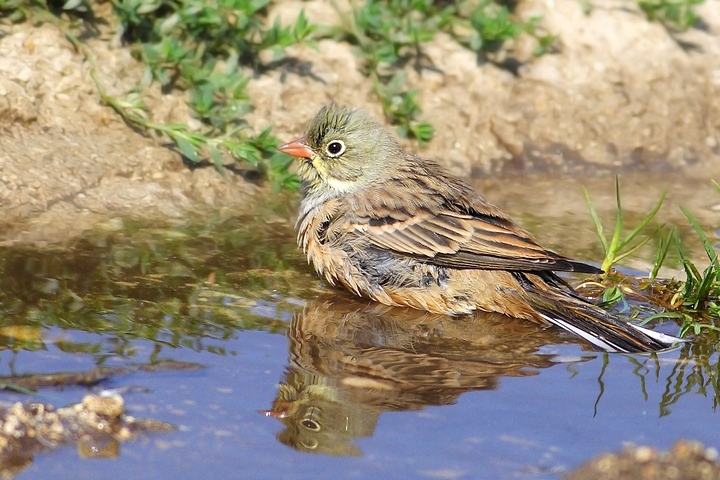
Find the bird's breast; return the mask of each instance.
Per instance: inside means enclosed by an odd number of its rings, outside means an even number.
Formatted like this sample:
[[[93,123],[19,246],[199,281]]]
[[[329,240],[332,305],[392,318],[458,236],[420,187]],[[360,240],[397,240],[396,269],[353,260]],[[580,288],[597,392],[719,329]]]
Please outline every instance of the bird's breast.
[[[301,205],[300,214],[296,225],[298,246],[306,253],[308,260],[319,274],[323,276],[333,285],[339,282],[359,293],[358,286],[346,280],[352,278],[351,264],[348,260],[347,255],[342,248],[338,248],[336,239],[332,240],[328,236],[338,237],[337,229],[333,227],[333,223],[337,220],[338,202],[332,199],[322,202],[314,202],[304,199]]]

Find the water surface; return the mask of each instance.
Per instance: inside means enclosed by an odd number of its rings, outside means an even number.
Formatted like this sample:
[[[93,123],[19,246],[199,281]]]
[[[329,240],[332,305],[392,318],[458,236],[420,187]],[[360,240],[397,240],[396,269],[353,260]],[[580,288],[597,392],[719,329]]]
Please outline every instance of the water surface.
[[[375,305],[323,285],[296,248],[292,226],[293,198],[253,217],[201,219],[159,226],[117,218],[69,246],[41,250],[17,246],[0,250],[0,376],[90,370],[100,366],[127,368],[96,385],[41,388],[34,398],[7,390],[0,393],[1,402],[40,401],[61,405],[79,401],[88,391],[119,390],[131,414],[178,424],[175,432],[152,434],[121,446],[117,459],[81,459],[71,447],[36,455],[16,478],[266,478],[554,478],[598,453],[633,442],[665,448],[680,438],[696,439],[719,448],[715,431],[719,356],[711,341],[698,340],[671,352],[646,356],[597,353],[567,334],[495,315],[458,319]],[[515,216],[546,245],[583,261],[598,263],[602,255],[575,179],[531,177],[534,189],[487,179],[478,182],[489,198]],[[695,192],[684,199],[710,233],[714,229],[712,212],[719,199],[708,184],[707,198]],[[612,179],[601,179],[589,187],[602,214],[613,212]],[[629,224],[658,197],[650,187],[640,195],[627,194],[625,205]],[[636,273],[649,270],[653,248],[634,257]],[[669,213],[665,221],[689,231],[680,214]],[[666,323],[656,328],[676,334],[677,325]],[[702,260],[702,249],[688,244],[693,256]]]

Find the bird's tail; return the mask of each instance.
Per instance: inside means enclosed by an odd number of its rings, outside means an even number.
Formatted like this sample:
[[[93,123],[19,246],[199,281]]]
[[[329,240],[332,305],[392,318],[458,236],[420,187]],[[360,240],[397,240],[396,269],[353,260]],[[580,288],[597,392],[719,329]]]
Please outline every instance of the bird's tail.
[[[667,349],[675,344],[687,341],[676,337],[657,332],[623,321],[602,309],[581,299],[562,292],[555,292],[551,297],[537,292],[528,291],[530,301],[536,311],[547,321],[586,340],[598,348],[610,352],[635,353],[647,353]]]

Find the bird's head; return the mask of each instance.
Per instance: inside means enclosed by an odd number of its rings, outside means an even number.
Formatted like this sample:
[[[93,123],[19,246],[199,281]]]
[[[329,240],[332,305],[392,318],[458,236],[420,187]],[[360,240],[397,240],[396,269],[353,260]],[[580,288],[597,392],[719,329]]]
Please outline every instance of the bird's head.
[[[353,110],[347,107],[330,104],[321,109],[309,125],[305,136],[281,146],[278,150],[301,159],[299,174],[307,186],[310,192],[340,194],[351,193],[362,189],[380,177],[384,176],[403,156],[402,148],[394,137],[378,122],[363,110]]]

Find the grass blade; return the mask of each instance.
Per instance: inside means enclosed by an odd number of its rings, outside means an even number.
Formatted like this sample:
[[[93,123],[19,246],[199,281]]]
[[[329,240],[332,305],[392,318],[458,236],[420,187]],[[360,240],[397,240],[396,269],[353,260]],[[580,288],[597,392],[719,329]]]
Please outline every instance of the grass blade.
[[[620,196],[619,181],[617,175],[615,179],[616,199],[617,211],[615,225],[609,248],[609,253],[603,265],[603,270],[608,271],[611,266],[617,261],[616,254],[622,247],[620,240],[623,222],[621,200]],[[605,265],[606,261],[608,264],[606,269]]]
[[[662,195],[653,209],[647,214],[636,228],[631,231],[623,242],[623,246],[630,242],[634,238],[642,231],[655,216],[661,207],[664,201],[667,192],[663,191]]]
[[[606,256],[608,252],[608,246],[607,241],[604,235],[604,231],[601,220],[598,215],[591,202],[587,189],[583,186],[582,188],[586,204],[590,212],[593,222],[595,226],[596,232],[600,240],[604,250]]]
[[[673,227],[667,237],[661,237],[660,241],[660,245],[656,256],[653,269],[649,277],[651,281],[656,279],[660,269],[662,266],[668,253],[669,247],[675,235],[676,229],[677,228]]]
[[[684,208],[680,207],[682,211],[690,223],[693,227],[700,239],[703,245],[709,259],[716,269],[720,269],[720,264],[718,264],[718,258],[713,246],[705,234],[702,228],[692,214]]]

